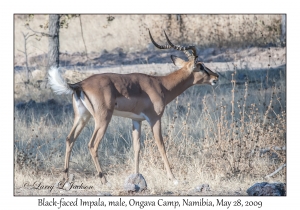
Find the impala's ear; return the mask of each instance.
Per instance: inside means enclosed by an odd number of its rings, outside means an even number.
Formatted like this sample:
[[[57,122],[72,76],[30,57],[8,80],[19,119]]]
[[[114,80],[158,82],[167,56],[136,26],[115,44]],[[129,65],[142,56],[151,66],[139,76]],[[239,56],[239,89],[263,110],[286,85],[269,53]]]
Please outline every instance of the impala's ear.
[[[175,65],[180,68],[182,68],[186,63],[186,61],[185,61],[180,58],[176,56],[171,55],[171,58],[174,64]]]

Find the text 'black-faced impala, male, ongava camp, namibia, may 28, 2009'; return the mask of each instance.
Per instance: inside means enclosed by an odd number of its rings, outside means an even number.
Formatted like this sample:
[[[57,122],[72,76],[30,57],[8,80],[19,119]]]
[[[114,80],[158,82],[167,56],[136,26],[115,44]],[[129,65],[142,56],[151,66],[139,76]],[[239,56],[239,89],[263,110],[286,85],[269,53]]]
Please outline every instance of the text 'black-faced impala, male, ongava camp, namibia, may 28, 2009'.
[[[139,174],[139,159],[141,128],[142,121],[146,120],[149,124],[165,166],[168,178],[174,182],[174,184],[178,184],[170,168],[163,141],[161,127],[161,119],[166,105],[191,86],[199,84],[204,84],[215,85],[218,81],[219,76],[197,60],[197,54],[195,46],[184,47],[172,44],[165,32],[165,34],[168,45],[158,45],[153,39],[149,30],[150,39],[155,46],[160,49],[168,49],[172,48],[183,52],[188,58],[188,62],[175,56],[171,56],[172,61],[179,69],[174,72],[164,76],[155,76],[139,73],[124,74],[106,73],[93,75],[82,81],[74,84],[67,84],[60,74],[58,68],[51,68],[48,75],[49,83],[56,94],[72,94],[73,109],[75,114],[73,127],[66,139],[66,149],[64,169],[64,175],[65,183],[68,178],[69,165],[70,155],[76,139],[92,115],[96,124],[88,146],[98,174],[102,183],[108,183],[101,169],[97,153],[99,144],[103,137],[110,121],[113,115],[124,117],[132,119],[133,129],[133,142],[135,161],[135,173]]]

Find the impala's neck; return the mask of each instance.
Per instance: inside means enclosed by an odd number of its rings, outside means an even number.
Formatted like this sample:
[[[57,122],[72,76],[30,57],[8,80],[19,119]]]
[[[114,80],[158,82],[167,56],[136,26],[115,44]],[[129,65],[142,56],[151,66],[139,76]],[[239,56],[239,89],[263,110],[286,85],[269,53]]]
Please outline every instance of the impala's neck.
[[[165,88],[166,89],[165,96],[165,100],[166,104],[170,103],[170,102],[187,89],[193,85],[193,78],[192,74],[188,71],[186,69],[182,68],[182,69],[176,71],[168,75],[162,77],[162,84]]]

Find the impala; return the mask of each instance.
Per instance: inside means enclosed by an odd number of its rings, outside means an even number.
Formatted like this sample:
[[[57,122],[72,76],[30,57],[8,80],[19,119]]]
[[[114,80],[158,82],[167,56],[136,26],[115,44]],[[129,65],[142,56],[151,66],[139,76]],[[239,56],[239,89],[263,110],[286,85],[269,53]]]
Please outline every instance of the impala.
[[[107,181],[102,171],[98,158],[97,150],[113,115],[124,117],[132,119],[133,131],[133,142],[135,161],[135,173],[139,174],[139,162],[141,123],[145,120],[149,123],[159,151],[162,157],[167,173],[168,178],[176,184],[178,183],[171,171],[165,148],[163,141],[161,127],[161,119],[165,109],[166,105],[188,88],[197,84],[206,84],[215,85],[218,80],[218,74],[214,73],[201,62],[197,60],[196,48],[192,46],[183,47],[172,44],[165,32],[165,35],[168,45],[158,45],[153,39],[149,30],[150,39],[155,46],[160,49],[168,49],[172,48],[176,50],[183,51],[188,58],[188,62],[175,56],[171,56],[172,61],[180,69],[168,75],[164,76],[153,76],[139,73],[123,74],[106,73],[93,75],[83,81],[73,84],[67,84],[60,74],[58,68],[50,68],[48,76],[50,85],[54,92],[58,94],[72,94],[73,107],[75,115],[73,127],[66,139],[66,149],[64,169],[64,179],[67,180],[68,176],[70,155],[76,139],[92,115],[95,122],[95,128],[89,143],[88,147],[97,171],[102,183],[106,183]]]

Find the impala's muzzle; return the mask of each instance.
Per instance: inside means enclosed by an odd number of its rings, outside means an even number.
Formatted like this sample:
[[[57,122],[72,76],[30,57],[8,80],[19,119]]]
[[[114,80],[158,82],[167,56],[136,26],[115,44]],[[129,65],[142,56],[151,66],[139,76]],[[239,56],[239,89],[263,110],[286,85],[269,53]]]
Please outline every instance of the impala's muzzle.
[[[211,85],[216,85],[218,81],[218,78],[214,77],[209,80],[209,81]]]

